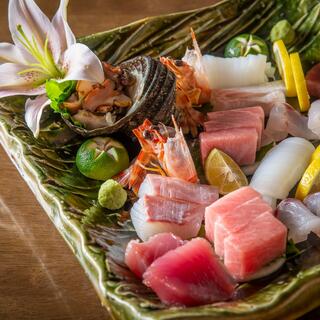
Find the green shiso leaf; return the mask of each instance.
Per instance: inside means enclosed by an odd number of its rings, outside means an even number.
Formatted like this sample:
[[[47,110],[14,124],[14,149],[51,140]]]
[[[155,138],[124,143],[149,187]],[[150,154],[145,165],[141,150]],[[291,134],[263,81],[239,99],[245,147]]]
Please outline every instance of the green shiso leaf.
[[[84,211],[84,216],[81,221],[84,225],[94,226],[95,225],[109,225],[110,223],[110,218],[109,213],[110,215],[111,211],[105,209],[98,204],[92,206]]]
[[[297,247],[292,240],[288,240],[286,250],[286,258],[289,259],[287,258],[292,258],[297,256],[301,254],[301,252]]]
[[[62,103],[67,100],[74,91],[75,90],[76,82],[76,81],[69,80],[71,81],[58,82],[55,80],[48,80],[45,85],[46,91],[48,97],[51,101],[51,107],[55,112],[60,113],[63,117],[67,117],[68,118],[70,116],[68,110],[60,108],[61,103]]]

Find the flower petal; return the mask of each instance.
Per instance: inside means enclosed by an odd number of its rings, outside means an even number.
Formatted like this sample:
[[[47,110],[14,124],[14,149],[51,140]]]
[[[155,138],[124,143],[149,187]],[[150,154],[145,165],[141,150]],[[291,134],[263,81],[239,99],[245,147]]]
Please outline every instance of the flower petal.
[[[76,39],[70,27],[67,22],[67,8],[69,1],[70,0],[61,0],[60,3],[58,10],[53,18],[52,23],[53,26],[59,36],[60,47],[60,51],[63,52],[72,45],[76,43]]]
[[[30,72],[23,74],[18,74],[27,68],[22,65],[11,63],[5,63],[0,66],[0,98],[10,96],[22,94],[27,95],[37,95],[46,91],[43,85],[39,85],[45,82],[46,78],[42,73],[34,72]]]
[[[63,80],[86,80],[94,82],[102,83],[104,80],[104,73],[102,64],[98,57],[86,46],[83,44],[77,43],[72,45],[68,48],[64,54],[63,61],[63,68],[66,73],[66,75]]]
[[[8,62],[19,63],[25,63],[25,60],[19,49],[14,45],[10,43],[0,43],[0,63]]]
[[[50,35],[55,35],[52,24],[48,18],[41,10],[33,0],[9,0],[9,28],[14,42],[20,49],[28,59],[30,63],[34,61],[33,56],[29,53],[19,39],[21,39],[21,36],[17,29],[20,24],[26,36],[31,42],[33,37],[40,48],[44,48],[46,38]],[[56,35],[50,43],[56,41]],[[60,55],[60,52],[55,54],[56,55]]]
[[[26,123],[33,133],[35,137],[38,137],[40,130],[40,124],[42,113],[46,106],[50,105],[50,101],[46,95],[44,95],[46,94],[39,96],[33,100],[29,98],[26,102],[25,105],[25,119]]]

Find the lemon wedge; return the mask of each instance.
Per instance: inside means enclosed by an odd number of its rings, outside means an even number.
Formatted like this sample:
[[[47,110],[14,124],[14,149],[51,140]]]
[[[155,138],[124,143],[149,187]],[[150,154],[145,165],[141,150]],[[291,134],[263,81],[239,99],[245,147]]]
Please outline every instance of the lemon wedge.
[[[293,76],[295,84],[296,90],[300,108],[300,111],[303,112],[307,111],[310,107],[310,98],[307,90],[307,86],[299,54],[298,52],[290,54],[290,58]]]
[[[297,95],[293,74],[290,57],[283,41],[282,40],[278,40],[274,42],[273,46],[273,50],[277,66],[282,79],[283,79],[286,89],[286,96],[289,97],[296,97]]]
[[[312,191],[319,191],[320,185],[319,177],[320,171],[320,158],[315,158],[310,164],[304,173],[299,183],[296,191],[295,198],[302,200]]]
[[[311,160],[311,162],[316,159],[320,158],[320,144],[315,150],[312,155],[311,158],[310,162]]]
[[[205,165],[205,174],[207,179],[210,184],[215,186],[219,189],[219,193],[223,195],[227,194],[240,188],[240,187],[247,186],[248,184],[247,178],[238,165],[232,158],[223,152],[217,149],[213,149],[210,153],[206,160]]]

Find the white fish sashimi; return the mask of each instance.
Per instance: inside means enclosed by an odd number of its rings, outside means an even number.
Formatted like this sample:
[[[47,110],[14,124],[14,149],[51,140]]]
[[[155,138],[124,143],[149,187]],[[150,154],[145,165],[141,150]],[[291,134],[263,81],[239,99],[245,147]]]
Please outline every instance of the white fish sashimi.
[[[131,219],[134,227],[138,235],[141,240],[146,241],[152,236],[161,233],[170,232],[180,237],[185,240],[195,237],[198,233],[200,229],[202,223],[203,217],[203,212],[199,211],[199,214],[194,214],[193,219],[189,218],[187,222],[180,224],[172,222],[166,221],[150,221],[145,209],[143,197],[134,204],[130,212]]]
[[[319,192],[308,195],[303,201],[304,203],[308,208],[311,212],[320,217],[320,192]]]
[[[225,88],[256,85],[267,82],[266,76],[267,64],[267,57],[264,55],[249,55],[245,57],[225,58],[208,55],[204,55],[202,58],[202,63],[208,79],[211,89],[220,88]]]
[[[214,107],[214,110],[217,111],[244,108],[255,106],[261,106],[264,110],[265,114],[268,115],[275,104],[280,103],[286,103],[285,90],[284,85],[282,81],[274,81],[263,84],[255,86],[250,86],[234,88],[218,89],[212,90],[211,101]]]
[[[308,127],[313,133],[317,135],[318,139],[320,136],[320,100],[317,100],[312,103],[308,113]]]
[[[277,210],[277,216],[287,227],[289,229],[288,238],[292,240],[296,243],[302,242],[307,240],[309,233],[313,232],[319,236],[320,236],[320,218],[316,216],[300,201],[296,199],[285,199],[278,205]]]
[[[308,140],[318,139],[318,136],[308,128],[308,117],[304,116],[299,112],[286,103],[277,103],[272,109],[270,113],[268,122],[266,128],[263,133],[262,145],[266,145],[272,142],[277,142],[282,140],[286,138],[289,134],[295,137],[299,137],[304,138]]]
[[[284,140],[268,152],[253,176],[251,181],[250,186],[265,196],[268,196],[275,199],[283,199],[287,197],[290,191],[301,178],[309,163],[311,156],[315,149],[311,142],[305,139],[296,137],[292,137]]]

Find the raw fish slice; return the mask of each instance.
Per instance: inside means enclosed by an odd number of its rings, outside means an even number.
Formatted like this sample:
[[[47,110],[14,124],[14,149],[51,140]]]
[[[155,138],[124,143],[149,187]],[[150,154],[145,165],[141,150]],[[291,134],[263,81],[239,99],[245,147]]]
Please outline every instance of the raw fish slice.
[[[146,242],[142,243],[137,240],[132,240],[128,243],[125,254],[125,263],[134,274],[140,278],[146,270],[152,263],[154,261],[169,251],[183,245],[184,241],[171,233],[162,233],[152,237]]]
[[[266,145],[274,141],[277,142],[285,139],[289,134],[292,136],[304,138],[308,140],[317,139],[317,135],[312,132],[308,127],[308,117],[304,116],[299,112],[294,109],[288,104],[276,104],[272,109],[270,113],[268,122],[263,134],[263,140],[262,145]]]
[[[260,120],[259,116],[250,112],[242,112],[240,113],[230,112],[229,115],[225,115],[223,111],[220,116],[220,112],[215,112],[214,117],[212,114],[210,121],[204,123],[204,127],[206,132],[212,132],[222,130],[230,130],[236,128],[252,128],[256,129],[258,136],[258,142],[257,147],[259,150],[261,143],[262,133],[264,128],[263,124]]]
[[[166,198],[187,201],[207,206],[211,204],[217,200],[219,196],[218,191],[216,187],[212,186],[190,183],[180,179],[153,174],[148,174],[140,187],[138,195],[140,198],[146,195],[160,196]]]
[[[214,243],[215,251],[218,256],[223,257],[224,255],[224,244],[225,240],[229,235],[240,231],[249,225],[256,218],[260,215],[267,212],[273,215],[273,209],[266,203],[260,199],[255,199],[246,203],[227,213],[219,216],[218,217],[215,222],[214,233]]]
[[[302,138],[294,137],[285,139],[267,153],[251,179],[250,186],[252,187],[263,195],[276,199],[282,199],[286,198],[291,190],[301,178],[309,163],[311,156],[315,149],[312,143]]]
[[[261,195],[256,191],[250,187],[243,187],[230,193],[216,201],[210,206],[206,208],[205,213],[205,226],[206,236],[212,243],[214,240],[214,233],[215,223],[219,216],[226,214],[231,211],[235,210],[239,207],[248,203],[249,202],[261,199]]]
[[[197,204],[179,200],[175,200],[167,198],[156,196],[145,195],[143,198],[144,204],[145,212],[148,217],[148,221],[159,221],[170,222],[180,224],[184,224],[194,220],[194,218],[200,216],[204,217],[205,206]]]
[[[314,97],[319,98],[320,98],[320,63],[319,63],[316,65],[307,72],[306,77],[307,86],[309,94]]]
[[[244,165],[253,164],[255,160],[256,153],[258,141],[258,135],[256,130],[252,128],[246,128],[238,129],[239,128],[231,130],[222,130],[218,132],[202,132],[200,135],[200,144],[202,159],[204,163],[208,155],[212,149],[216,148],[226,153],[235,161],[240,165]]]
[[[225,58],[217,57],[210,55],[204,55],[202,58],[202,63],[208,79],[209,85],[211,89],[218,88],[225,88],[258,85],[267,82],[266,74],[267,64],[267,57],[264,55],[249,55],[245,57]]]
[[[197,238],[188,242],[182,246],[170,251],[152,263],[143,276],[145,284],[154,290],[163,303],[170,305],[174,305],[193,306],[212,303],[218,301],[223,301],[231,298],[235,289],[235,283],[219,260],[215,255],[211,246],[205,239]]]
[[[296,243],[302,242],[307,240],[308,234],[312,232],[320,236],[320,218],[312,213],[300,200],[294,199],[285,199],[278,205],[277,210],[277,215],[280,220],[286,225],[289,230],[288,238],[293,240]]]
[[[286,103],[285,89],[282,81],[275,81],[273,82],[269,82],[263,85],[257,86],[245,87],[222,89],[216,89],[212,91],[211,100],[215,111],[216,111],[245,108],[249,107],[258,106],[262,107],[266,116],[268,116],[273,106],[277,103]]]
[[[312,139],[319,139],[320,135],[320,100],[317,100],[312,103],[308,113],[308,129],[312,131],[312,132],[317,137]]]
[[[189,218],[189,222],[182,224],[175,223],[171,222],[159,221],[150,221],[148,216],[145,210],[143,199],[139,199],[133,206],[130,212],[131,219],[134,227],[138,235],[141,240],[146,241],[152,236],[161,233],[170,232],[184,239],[189,239],[197,236],[199,232],[202,223],[203,217],[203,212],[199,211],[193,214],[193,219]]]
[[[267,212],[258,216],[250,225],[238,232],[229,235],[225,240],[224,245],[225,249],[224,262],[226,267],[233,277],[238,281],[244,281],[259,270],[264,266],[280,256],[285,252],[286,246],[287,229],[280,221],[271,214]]]
[[[320,192],[319,192],[308,195],[303,201],[304,203],[311,212],[320,217]]]
[[[263,108],[259,106],[254,106],[252,107],[246,107],[239,109],[233,109],[222,111],[217,111],[209,112],[207,115],[207,116],[209,120],[213,120],[215,118],[215,114],[218,113],[222,115],[227,116],[231,114],[231,113],[235,113],[241,115],[244,113],[250,113],[253,115],[259,116],[260,119],[262,124],[264,124],[265,115],[264,112]]]

